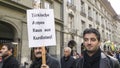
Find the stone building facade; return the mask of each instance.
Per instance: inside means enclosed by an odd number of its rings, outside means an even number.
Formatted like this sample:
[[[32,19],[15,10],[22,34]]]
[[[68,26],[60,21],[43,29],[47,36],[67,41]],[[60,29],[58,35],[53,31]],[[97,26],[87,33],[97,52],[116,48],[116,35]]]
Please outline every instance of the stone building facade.
[[[0,13],[0,48],[2,45],[2,43],[12,42],[15,46],[15,55],[20,62],[22,63],[31,61],[31,56],[33,55],[31,51],[31,48],[28,47],[28,36],[27,25],[26,10],[28,9],[32,9],[33,7],[33,0],[0,0],[0,10],[1,8]],[[56,40],[57,45],[55,46],[50,47],[49,51],[51,55],[53,55],[55,57],[60,58],[61,52],[60,52],[62,47],[61,47],[63,40],[62,41],[63,37],[63,31],[62,33],[63,24],[63,20],[62,5],[62,3],[63,5],[62,0],[40,0],[42,7],[43,5],[45,9],[54,9],[55,21],[55,25],[56,35],[57,39],[56,37],[57,42]]]
[[[120,35],[119,30],[120,32],[119,26],[120,21],[116,18],[118,18],[116,13],[113,9],[110,4],[107,0],[40,0],[40,2],[41,6],[45,6],[43,7],[47,9],[51,8],[54,9],[55,21],[55,25],[56,35],[57,45],[55,46],[49,47],[50,51],[49,49],[50,54],[59,59],[60,59],[61,56],[63,56],[63,50],[65,46],[70,46],[73,50],[79,52],[77,53],[81,53],[81,43],[83,42],[82,35],[84,29],[87,28],[91,28],[91,27],[95,28],[99,30],[102,36],[102,42],[104,43],[105,40],[109,40],[117,43],[118,45],[119,43]],[[33,7],[33,0],[0,0],[0,41],[0,48],[2,45],[2,43],[11,42],[15,45],[15,55],[20,62],[23,63],[26,61],[28,62],[31,61],[31,56],[33,55],[31,51],[31,48],[28,47],[28,42],[27,25],[26,10],[28,9],[32,9]]]
[[[112,7],[108,0],[64,0],[64,28],[64,46],[69,46],[68,44],[70,40],[74,40],[76,42],[76,46],[73,45],[73,50],[77,50],[80,54],[81,50],[81,43],[83,42],[82,37],[83,30],[86,28],[95,28],[99,30],[101,34],[102,38],[102,45],[106,40],[110,40],[110,41],[119,43],[119,39],[116,38],[120,35],[114,30],[118,29],[118,27],[116,23],[120,23],[116,18],[115,20],[116,16],[118,16]]]

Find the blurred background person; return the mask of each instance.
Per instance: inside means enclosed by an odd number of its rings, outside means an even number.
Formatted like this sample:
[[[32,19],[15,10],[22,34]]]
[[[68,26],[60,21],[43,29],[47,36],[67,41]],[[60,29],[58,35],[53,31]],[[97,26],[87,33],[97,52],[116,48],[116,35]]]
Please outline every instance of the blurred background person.
[[[11,43],[7,43],[3,44],[3,45],[1,49],[1,53],[3,60],[3,64],[2,68],[19,68],[19,64],[15,57],[13,56],[14,52],[14,45]]]
[[[116,57],[118,60],[120,64],[120,52],[118,50],[116,53]]]
[[[75,51],[73,51],[73,58],[76,59],[80,58],[79,53],[78,53]]]
[[[1,51],[0,52],[0,68],[2,68],[3,62]]]
[[[69,47],[65,47],[64,50],[64,55],[61,59],[61,68],[74,68],[75,63],[74,65],[75,62],[75,60],[71,55],[71,48]]]

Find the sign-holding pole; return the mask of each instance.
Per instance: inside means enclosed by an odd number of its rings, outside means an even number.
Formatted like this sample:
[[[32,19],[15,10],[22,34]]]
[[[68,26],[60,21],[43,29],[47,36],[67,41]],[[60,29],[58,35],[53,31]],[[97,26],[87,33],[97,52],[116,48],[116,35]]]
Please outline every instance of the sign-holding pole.
[[[42,46],[42,64],[46,64],[46,52],[45,54],[46,50],[45,52],[45,46]]]
[[[46,66],[46,52],[45,54],[46,50],[45,52],[45,46],[43,44],[42,49],[42,64],[45,64]],[[41,8],[41,4],[40,0],[34,0],[33,7],[37,9]],[[41,68],[41,67],[40,66],[40,68]]]

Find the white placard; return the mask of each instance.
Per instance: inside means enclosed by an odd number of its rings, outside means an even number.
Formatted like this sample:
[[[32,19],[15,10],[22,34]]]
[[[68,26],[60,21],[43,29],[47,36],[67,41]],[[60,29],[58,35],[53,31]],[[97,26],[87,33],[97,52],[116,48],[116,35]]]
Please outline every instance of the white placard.
[[[48,46],[52,46],[56,45],[55,29],[55,25],[54,16],[53,9],[34,9],[30,10],[27,10],[27,20],[28,32],[29,46],[29,47],[33,47]]]

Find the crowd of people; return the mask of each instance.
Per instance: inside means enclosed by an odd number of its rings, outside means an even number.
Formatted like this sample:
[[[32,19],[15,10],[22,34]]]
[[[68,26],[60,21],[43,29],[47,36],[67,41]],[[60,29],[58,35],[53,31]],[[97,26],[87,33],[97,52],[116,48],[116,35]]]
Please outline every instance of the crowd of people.
[[[29,68],[120,68],[120,54],[119,50],[115,55],[111,54],[111,52],[104,52],[100,49],[101,41],[101,36],[98,30],[93,28],[88,28],[90,29],[85,29],[83,33],[83,41],[82,46],[86,47],[84,48],[86,49],[82,50],[82,53],[81,54],[76,51],[71,51],[73,50],[69,47],[64,47],[64,56],[62,57],[61,58],[60,62],[55,58],[51,56],[48,52],[48,48],[46,46],[45,49],[45,54],[46,60],[46,64],[43,64],[42,61],[42,57],[43,53],[42,55],[43,50],[42,47],[34,47],[33,50],[34,54],[32,55],[34,55],[34,59],[31,64]],[[19,68],[19,63],[13,55],[14,51],[14,48],[12,44],[8,43],[7,44],[3,44],[2,49],[0,51],[0,68]]]

